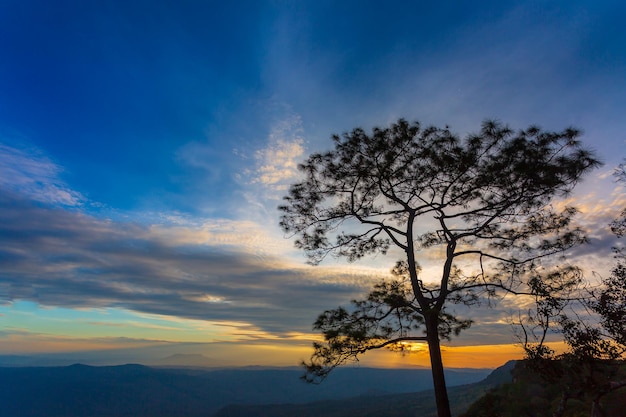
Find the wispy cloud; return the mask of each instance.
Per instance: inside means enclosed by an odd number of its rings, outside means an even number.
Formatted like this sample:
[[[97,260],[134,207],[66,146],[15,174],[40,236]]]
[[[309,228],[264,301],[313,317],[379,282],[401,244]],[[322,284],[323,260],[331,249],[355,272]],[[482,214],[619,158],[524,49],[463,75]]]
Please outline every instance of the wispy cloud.
[[[297,164],[304,154],[304,140],[302,136],[303,131],[301,125],[301,121],[299,115],[292,115],[287,118],[278,122],[273,126],[268,138],[267,146],[263,149],[258,150],[255,154],[255,158],[257,165],[256,170],[251,173],[251,182],[254,184],[262,184],[274,190],[281,191],[285,191],[289,183],[294,181],[298,176]]]
[[[85,199],[81,194],[71,189],[60,177],[62,171],[59,166],[54,163],[37,149],[30,147],[13,147],[0,142],[0,188],[9,192],[18,193],[39,202],[72,206],[79,206]]]
[[[275,242],[281,240],[282,234],[278,227],[278,214],[277,207],[281,199],[285,194],[290,184],[296,182],[301,176],[296,166],[304,159],[306,151],[306,143],[305,134],[300,115],[292,111],[289,107],[272,102],[267,104],[272,108],[271,120],[266,135],[261,144],[255,150],[247,152],[241,149],[234,149],[237,156],[248,165],[235,176],[241,187],[241,193],[246,207],[237,208],[238,217],[253,221],[262,226],[266,234],[272,236]]]
[[[255,222],[246,220],[213,219],[197,220],[190,222],[179,221],[175,224],[168,223],[150,224],[148,232],[151,239],[166,242],[170,245],[183,246],[209,246],[227,248],[231,250],[243,252],[259,257],[273,256],[282,253],[291,246],[291,242],[281,239],[275,239],[268,233],[267,229]]]

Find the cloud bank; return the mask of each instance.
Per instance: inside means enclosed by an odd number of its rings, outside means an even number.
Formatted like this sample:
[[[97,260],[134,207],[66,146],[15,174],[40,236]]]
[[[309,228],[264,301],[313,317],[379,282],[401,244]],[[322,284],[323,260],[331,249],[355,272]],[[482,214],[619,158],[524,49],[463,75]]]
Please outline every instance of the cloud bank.
[[[80,196],[58,180],[59,168],[44,158],[33,158],[5,146],[2,161],[4,171],[10,170],[14,182],[3,181],[0,185],[0,223],[4,225],[0,232],[0,301],[7,304],[15,300],[30,300],[45,306],[80,308],[112,307],[153,314],[201,320],[247,323],[263,331],[278,334],[309,331],[312,319],[323,310],[339,304],[362,292],[375,276],[375,272],[363,274],[326,268],[313,268],[295,264],[276,256],[284,242],[273,244],[261,226],[250,221],[216,220],[197,221],[193,224],[178,222],[146,225],[131,221],[123,222],[98,217],[77,207]]]

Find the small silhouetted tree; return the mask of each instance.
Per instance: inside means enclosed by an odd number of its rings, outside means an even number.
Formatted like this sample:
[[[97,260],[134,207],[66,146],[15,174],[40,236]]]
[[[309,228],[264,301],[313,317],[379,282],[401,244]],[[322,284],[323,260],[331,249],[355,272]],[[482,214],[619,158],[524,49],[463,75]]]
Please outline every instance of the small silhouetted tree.
[[[305,251],[311,264],[317,264],[330,254],[355,261],[367,255],[384,254],[391,250],[402,255],[395,269],[396,280],[378,285],[364,301],[354,301],[351,311],[341,308],[324,312],[313,325],[324,334],[325,343],[315,343],[311,362],[305,365],[310,378],[323,377],[333,368],[371,349],[382,347],[402,347],[402,342],[422,340],[428,344],[439,417],[450,416],[439,338],[452,336],[470,325],[445,310],[450,302],[473,304],[484,296],[494,296],[499,290],[511,293],[533,292],[538,289],[548,290],[564,285],[571,271],[544,273],[542,259],[562,252],[585,241],[582,231],[571,224],[576,208],[552,204],[555,199],[569,194],[584,174],[600,164],[593,154],[577,141],[580,131],[570,128],[560,132],[546,132],[537,127],[515,131],[497,122],[485,121],[480,132],[461,139],[447,128],[427,127],[401,119],[387,128],[375,128],[370,135],[360,128],[333,138],[334,149],[324,153],[313,153],[299,168],[305,179],[291,186],[282,206],[281,226],[285,232],[297,236],[295,245]],[[420,254],[440,249],[441,269],[437,276],[421,277],[418,261]]]
[[[624,364],[626,352],[626,254],[621,247],[617,246],[612,249],[615,255],[616,263],[608,277],[602,278],[600,287],[583,289],[577,295],[573,292],[566,297],[560,297],[554,294],[544,294],[536,299],[536,309],[527,317],[519,322],[523,337],[522,340],[529,366],[537,371],[549,382],[560,386],[562,394],[560,402],[553,413],[553,417],[559,417],[564,414],[569,398],[588,398],[591,402],[591,417],[604,417],[600,401],[609,394],[626,387]],[[558,354],[544,343],[549,331],[560,332],[568,348],[564,353]],[[610,225],[612,232],[620,239],[626,232],[626,208],[623,208],[620,214]],[[626,184],[626,165],[621,164],[615,173],[617,180]]]

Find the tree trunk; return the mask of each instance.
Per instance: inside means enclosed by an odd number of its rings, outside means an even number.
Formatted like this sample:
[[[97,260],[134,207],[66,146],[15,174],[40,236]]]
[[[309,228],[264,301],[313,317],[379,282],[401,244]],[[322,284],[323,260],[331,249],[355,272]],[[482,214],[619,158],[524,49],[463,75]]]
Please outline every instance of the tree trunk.
[[[566,406],[569,399],[569,388],[566,388],[562,394],[562,395],[557,408],[553,413],[553,417],[562,417],[565,411]]]
[[[437,409],[438,413],[438,417],[451,417],[450,407],[445,379],[440,346],[438,330],[438,312],[425,314],[426,333],[429,349],[431,366]]]
[[[604,417],[605,414],[600,404],[600,400],[605,396],[610,393],[616,390],[621,388],[626,387],[626,380],[622,380],[620,381],[611,381],[608,390],[605,391],[599,394],[593,399],[592,403],[591,416],[594,417]]]
[[[600,396],[598,396],[593,399],[591,413],[592,417],[604,417],[604,413],[600,405]]]

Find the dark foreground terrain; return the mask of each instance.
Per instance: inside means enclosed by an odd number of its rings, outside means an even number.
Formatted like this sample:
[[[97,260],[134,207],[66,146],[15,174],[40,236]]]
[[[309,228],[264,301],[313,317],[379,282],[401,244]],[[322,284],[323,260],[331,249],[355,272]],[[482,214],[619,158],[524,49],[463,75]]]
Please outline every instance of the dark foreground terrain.
[[[250,369],[204,370],[152,368],[139,365],[100,367],[73,365],[65,367],[0,367],[0,408],[2,416],[37,417],[107,417],[111,416],[156,417],[263,416],[342,416],[367,415],[390,416],[421,410],[420,415],[428,416],[434,410],[431,389],[430,371],[426,369],[397,370],[362,368],[339,368],[320,385],[306,384],[300,380],[301,369]],[[485,379],[490,370],[448,370],[447,377],[450,386],[469,385],[451,389],[455,405],[465,408],[495,383],[500,371]]]
[[[557,415],[563,417],[588,417],[592,416],[611,417],[626,417],[626,386],[610,391],[611,382],[626,383],[626,365],[617,366],[611,365],[604,367],[601,361],[593,364],[592,368],[576,367],[571,374],[566,377],[555,379],[549,368],[544,367],[539,369],[531,367],[525,362],[518,362],[512,371],[513,381],[498,385],[472,404],[461,417],[552,417]],[[607,393],[600,396],[599,407],[593,412],[592,400],[602,392]],[[560,363],[557,361],[548,364],[559,367]],[[572,366],[571,362],[563,362],[564,366]]]

